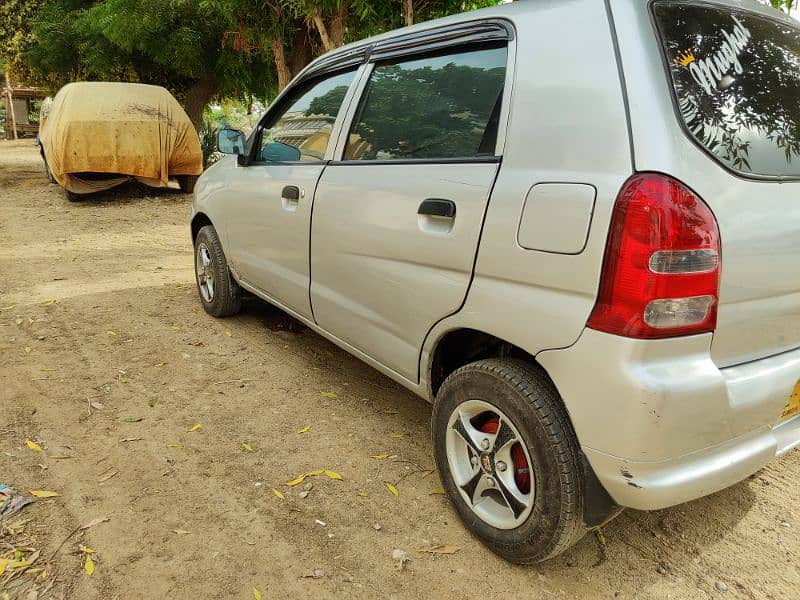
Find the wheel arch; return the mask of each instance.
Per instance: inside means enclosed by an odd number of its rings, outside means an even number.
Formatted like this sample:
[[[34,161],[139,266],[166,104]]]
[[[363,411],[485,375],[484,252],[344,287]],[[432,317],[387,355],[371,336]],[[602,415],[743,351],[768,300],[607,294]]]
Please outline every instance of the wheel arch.
[[[191,221],[191,235],[192,243],[194,243],[196,239],[197,235],[202,227],[209,225],[213,226],[211,219],[203,212],[197,212],[193,217]]]
[[[467,327],[456,327],[443,332],[434,342],[426,365],[427,391],[432,402],[446,377],[459,368],[469,363],[488,358],[518,358],[535,365],[552,386],[565,412],[568,422],[580,444],[569,410],[557,387],[544,366],[536,360],[536,357],[517,345],[493,334]],[[610,521],[623,510],[616,504],[598,478],[582,450],[579,457],[583,474],[583,495],[584,499],[583,514],[584,523],[590,528],[599,527]]]

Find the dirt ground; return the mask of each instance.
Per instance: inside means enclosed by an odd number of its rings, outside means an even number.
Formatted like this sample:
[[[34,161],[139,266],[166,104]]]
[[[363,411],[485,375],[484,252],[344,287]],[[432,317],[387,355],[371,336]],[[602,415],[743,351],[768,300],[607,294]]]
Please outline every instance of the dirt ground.
[[[490,553],[461,526],[433,471],[428,405],[274,308],[253,299],[235,319],[215,320],[203,312],[194,287],[188,225],[190,197],[176,192],[157,193],[133,187],[74,204],[47,180],[32,141],[0,142],[0,481],[21,490],[50,490],[62,495],[31,505],[19,513],[31,546],[41,549],[40,565],[57,575],[55,587],[40,598],[103,599],[249,599],[255,586],[265,598],[291,597],[438,598],[800,598],[800,453],[796,450],[736,487],[688,504],[653,513],[626,511],[599,536],[589,535],[565,555],[533,567],[512,566]],[[333,469],[343,480],[313,476],[311,493],[284,484],[299,474],[314,469]],[[453,555],[427,555],[418,549],[443,542],[461,548]],[[86,575],[79,543],[92,548],[96,572]],[[398,548],[412,558],[401,571],[391,555]],[[70,536],[77,527],[100,516],[110,520]],[[29,438],[45,448],[41,453],[26,447]],[[395,483],[399,496],[390,493],[384,482]],[[13,599],[25,586],[6,589]]]

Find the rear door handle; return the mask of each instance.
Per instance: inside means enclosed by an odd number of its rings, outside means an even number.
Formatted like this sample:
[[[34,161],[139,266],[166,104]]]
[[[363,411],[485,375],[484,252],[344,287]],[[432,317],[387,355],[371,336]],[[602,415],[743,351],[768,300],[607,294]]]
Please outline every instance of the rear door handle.
[[[456,215],[456,204],[450,199],[430,198],[424,200],[420,205],[418,209],[418,214],[423,215],[437,217],[441,217],[453,219]]]
[[[300,189],[296,186],[290,185],[284,187],[282,191],[282,199],[294,202],[298,202],[300,198]]]

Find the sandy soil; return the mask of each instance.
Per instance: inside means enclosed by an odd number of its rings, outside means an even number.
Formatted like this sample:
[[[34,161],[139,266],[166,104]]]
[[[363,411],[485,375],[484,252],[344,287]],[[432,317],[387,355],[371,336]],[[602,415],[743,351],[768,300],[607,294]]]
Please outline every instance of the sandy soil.
[[[438,495],[428,431],[429,406],[269,305],[251,300],[239,317],[218,321],[203,313],[194,288],[188,227],[189,195],[131,188],[75,204],[68,203],[59,188],[48,183],[31,141],[0,142],[0,481],[23,490],[46,489],[63,495],[24,509],[27,530],[47,557],[78,526],[99,516],[110,520],[68,540],[50,564],[60,575],[51,596],[77,599],[154,598],[251,598],[254,585],[267,597],[457,598],[800,598],[800,453],[793,452],[743,483],[710,497],[654,514],[628,511],[604,529],[602,538],[591,534],[565,555],[535,567],[514,567],[495,557],[463,529],[445,497]],[[322,467],[341,473],[343,481],[318,476],[306,498],[284,484],[300,473]],[[90,577],[82,570],[80,542],[95,549],[96,572]],[[437,542],[460,546],[457,554],[434,557],[417,551]],[[396,547],[409,553],[411,561],[400,571],[391,556]],[[25,446],[29,438],[47,449],[36,453]],[[387,491],[386,481],[397,484],[398,498]]]

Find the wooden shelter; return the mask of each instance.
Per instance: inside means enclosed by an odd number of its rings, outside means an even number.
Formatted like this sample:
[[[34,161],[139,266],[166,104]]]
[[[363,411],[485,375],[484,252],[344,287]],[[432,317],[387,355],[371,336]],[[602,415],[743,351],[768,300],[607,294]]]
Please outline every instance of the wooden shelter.
[[[22,137],[35,137],[39,131],[38,115],[34,107],[34,102],[45,98],[46,94],[42,90],[28,87],[12,87],[6,74],[5,83],[2,96],[5,107],[5,139],[16,139]],[[31,122],[29,115],[36,114],[37,122]]]

